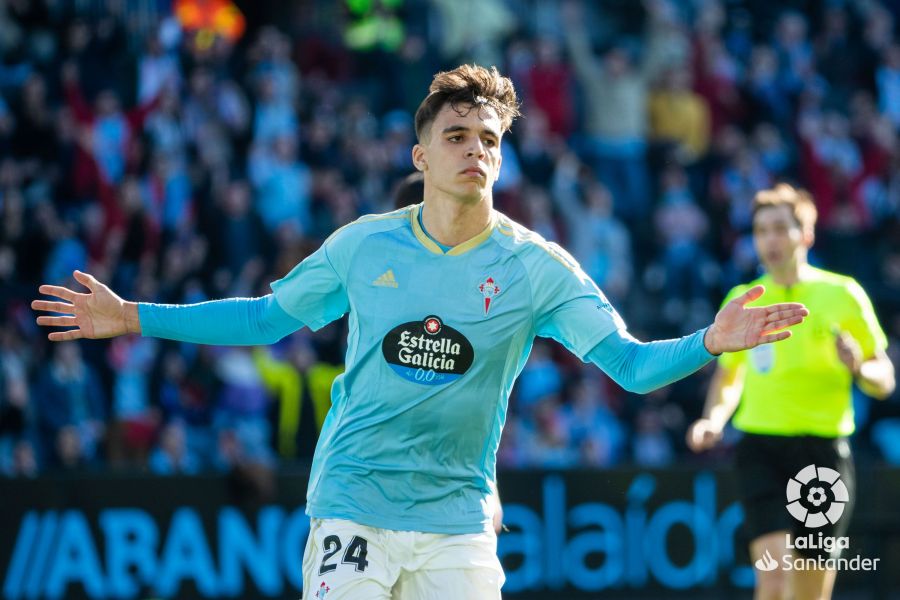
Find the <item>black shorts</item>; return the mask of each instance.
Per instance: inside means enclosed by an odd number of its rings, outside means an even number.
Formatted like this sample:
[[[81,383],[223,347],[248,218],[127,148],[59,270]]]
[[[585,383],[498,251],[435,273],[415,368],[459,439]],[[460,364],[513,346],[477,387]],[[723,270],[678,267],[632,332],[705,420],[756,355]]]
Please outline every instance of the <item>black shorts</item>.
[[[840,537],[846,534],[852,512],[855,495],[855,474],[849,443],[846,438],[825,438],[814,436],[771,436],[745,433],[736,448],[736,476],[739,494],[745,513],[745,527],[751,541],[763,535],[778,531],[790,531],[794,537],[813,535]],[[836,482],[821,481],[798,474],[809,465],[829,468],[839,473],[849,498],[845,498]],[[839,556],[839,551],[826,552],[813,549],[794,549],[798,554],[814,558],[818,556]],[[807,521],[801,521],[788,510],[788,505],[793,501],[799,502],[802,507],[794,512],[800,515],[806,514]],[[835,512],[828,513],[834,502],[845,500],[842,513],[835,519]],[[826,513],[832,517],[824,526],[807,526],[823,519]],[[788,484],[793,480],[790,491]]]

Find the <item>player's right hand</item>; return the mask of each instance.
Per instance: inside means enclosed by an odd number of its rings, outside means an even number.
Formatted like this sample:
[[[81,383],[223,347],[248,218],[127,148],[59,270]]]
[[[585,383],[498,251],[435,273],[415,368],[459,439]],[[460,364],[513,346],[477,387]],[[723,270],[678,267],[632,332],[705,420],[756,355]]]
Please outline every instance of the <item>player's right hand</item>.
[[[125,301],[91,275],[76,270],[73,274],[76,281],[87,287],[90,293],[80,293],[61,286],[43,285],[39,287],[39,293],[60,298],[66,302],[42,300],[34,300],[31,305],[33,310],[62,313],[58,316],[39,316],[36,323],[41,326],[60,327],[75,327],[64,331],[56,331],[49,334],[47,338],[53,341],[65,341],[85,338],[92,339],[107,338],[130,333],[140,333],[140,328],[136,303]]]
[[[686,441],[688,446],[693,452],[698,453],[709,449],[716,445],[721,439],[723,434],[722,428],[717,427],[710,419],[698,419],[689,427],[686,437]]]

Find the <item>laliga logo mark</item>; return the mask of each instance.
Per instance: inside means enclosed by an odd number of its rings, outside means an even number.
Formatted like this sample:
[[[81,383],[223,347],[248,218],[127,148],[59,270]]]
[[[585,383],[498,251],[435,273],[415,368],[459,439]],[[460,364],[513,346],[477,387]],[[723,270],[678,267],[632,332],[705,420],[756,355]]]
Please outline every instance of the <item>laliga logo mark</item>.
[[[758,570],[765,571],[772,571],[778,567],[777,561],[773,558],[768,550],[765,551],[765,556],[759,559],[755,562],[755,566]]]
[[[846,486],[840,479],[840,473],[832,469],[811,464],[801,469],[796,476],[788,481],[786,492],[788,503],[786,507],[789,513],[808,528],[818,528],[828,524],[837,522],[843,513],[845,505],[849,500],[849,496]],[[827,505],[828,499],[826,488],[831,491],[832,500]],[[806,486],[805,504],[803,500],[803,490]],[[817,481],[817,485],[810,485],[813,480]]]

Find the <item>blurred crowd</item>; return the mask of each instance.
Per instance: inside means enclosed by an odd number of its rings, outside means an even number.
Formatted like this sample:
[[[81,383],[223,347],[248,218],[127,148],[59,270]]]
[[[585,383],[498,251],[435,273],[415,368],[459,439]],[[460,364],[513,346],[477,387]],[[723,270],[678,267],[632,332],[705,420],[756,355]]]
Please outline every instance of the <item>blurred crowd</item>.
[[[516,82],[525,114],[503,141],[504,166],[494,194],[497,208],[572,252],[642,340],[683,335],[709,323],[728,289],[759,273],[750,235],[750,201],[757,190],[784,179],[811,189],[821,213],[812,263],[857,277],[872,297],[900,365],[900,42],[897,11],[876,0],[752,2],[710,0],[589,2],[538,0],[393,0],[236,3],[247,16],[241,39],[185,28],[174,15],[171,2],[7,0],[0,9],[0,471],[15,477],[71,469],[144,469],[154,473],[241,472],[261,482],[275,465],[308,460],[329,404],[330,381],[340,373],[347,327],[343,319],[314,334],[302,330],[267,348],[206,347],[132,336],[108,340],[49,344],[29,306],[41,282],[73,286],[72,270],[89,271],[126,299],[172,304],[262,294],[338,227],[363,214],[393,209],[396,184],[411,172],[412,115],[435,72],[465,62],[497,65]],[[704,458],[689,457],[683,441],[686,425],[700,413],[710,370],[645,396],[630,395],[550,341],[539,340],[514,390],[498,462],[502,468],[549,467],[663,466],[685,460],[719,460],[733,440]],[[857,397],[859,456],[900,464],[900,403],[896,396],[881,404]]]

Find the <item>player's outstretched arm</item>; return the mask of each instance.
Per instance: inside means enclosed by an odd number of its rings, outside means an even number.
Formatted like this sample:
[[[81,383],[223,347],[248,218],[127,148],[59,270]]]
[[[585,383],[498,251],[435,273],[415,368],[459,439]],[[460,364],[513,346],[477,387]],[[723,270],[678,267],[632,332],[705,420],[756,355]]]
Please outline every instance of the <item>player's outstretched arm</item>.
[[[141,333],[137,303],[124,300],[90,274],[76,271],[73,274],[76,281],[88,289],[88,293],[78,292],[65,287],[52,285],[43,285],[39,287],[39,293],[58,298],[63,301],[35,300],[31,305],[34,310],[48,312],[61,313],[61,317],[42,315],[37,318],[37,325],[52,327],[75,327],[64,331],[52,331],[47,337],[52,341],[65,341],[86,338],[91,339],[108,338],[130,333]]]
[[[193,343],[218,345],[243,346],[271,344],[305,325],[285,312],[271,294],[257,298],[230,298],[191,304],[157,304],[126,302],[90,275],[76,272],[76,280],[87,286],[91,293],[80,293],[61,286],[40,286],[41,293],[56,296],[67,302],[37,300],[32,303],[33,309],[63,313],[68,316],[40,316],[37,321],[39,325],[57,327],[77,327],[67,331],[50,333],[49,340],[60,341],[88,338],[105,338],[129,333]]]
[[[708,328],[704,341],[705,348],[712,354],[717,355],[722,353],[745,350],[763,344],[787,339],[792,334],[786,328],[799,324],[810,313],[802,303],[782,303],[759,307],[747,308],[746,304],[761,297],[765,290],[764,286],[758,284],[724,306],[717,314],[713,324]]]

